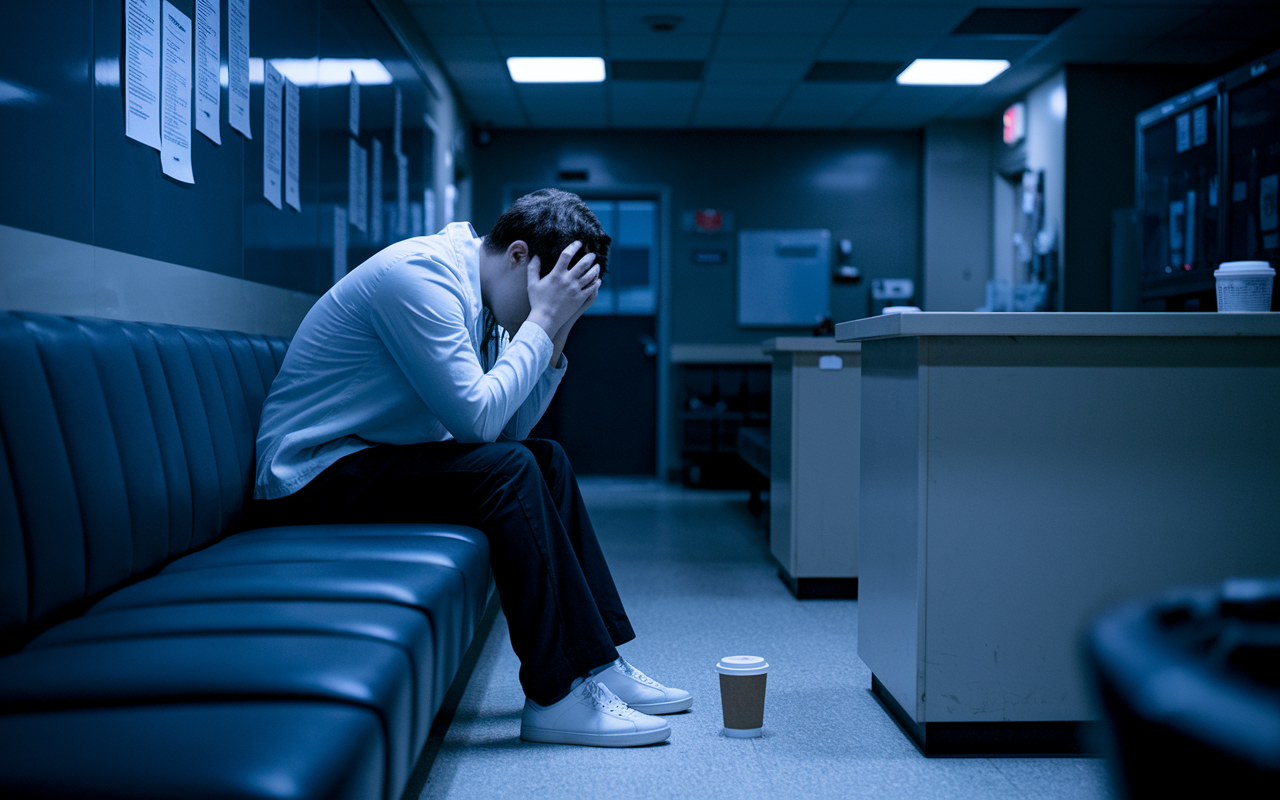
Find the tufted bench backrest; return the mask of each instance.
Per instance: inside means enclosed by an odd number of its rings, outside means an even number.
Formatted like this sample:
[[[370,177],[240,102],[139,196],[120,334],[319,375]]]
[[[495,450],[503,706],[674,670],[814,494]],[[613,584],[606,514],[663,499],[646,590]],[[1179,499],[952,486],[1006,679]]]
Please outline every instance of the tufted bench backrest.
[[[263,401],[284,357],[288,340],[240,333],[89,318],[70,318],[20,312],[0,312],[0,653],[12,651],[50,624],[81,611],[102,595],[226,534],[236,524],[253,484],[254,444]]]

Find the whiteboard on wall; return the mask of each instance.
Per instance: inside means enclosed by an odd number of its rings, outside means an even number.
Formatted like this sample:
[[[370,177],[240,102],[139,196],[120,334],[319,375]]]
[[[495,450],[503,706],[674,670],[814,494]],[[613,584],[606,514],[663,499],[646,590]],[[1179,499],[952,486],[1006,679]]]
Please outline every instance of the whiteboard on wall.
[[[739,234],[738,261],[738,323],[740,327],[761,327],[814,326],[830,315],[831,234],[827,229],[794,229],[790,230],[742,230]]]

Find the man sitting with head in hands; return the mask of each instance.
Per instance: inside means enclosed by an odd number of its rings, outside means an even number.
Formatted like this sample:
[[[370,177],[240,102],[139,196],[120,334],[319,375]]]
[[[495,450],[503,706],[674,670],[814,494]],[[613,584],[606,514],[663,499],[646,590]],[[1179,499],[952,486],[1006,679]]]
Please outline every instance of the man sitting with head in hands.
[[[248,512],[255,525],[367,522],[429,522],[469,525],[483,531],[490,543],[491,562],[526,696],[520,736],[531,741],[630,747],[668,739],[670,724],[654,716],[690,708],[691,694],[657,684],[620,657],[616,648],[634,637],[566,456],[556,442],[526,438],[547,407],[568,366],[562,350],[571,328],[597,298],[611,240],[587,205],[574,194],[547,188],[520,198],[482,239],[468,223],[452,223],[436,235],[410,239],[388,246],[345,276],[314,305],[299,327],[264,404],[258,441],[255,499]]]

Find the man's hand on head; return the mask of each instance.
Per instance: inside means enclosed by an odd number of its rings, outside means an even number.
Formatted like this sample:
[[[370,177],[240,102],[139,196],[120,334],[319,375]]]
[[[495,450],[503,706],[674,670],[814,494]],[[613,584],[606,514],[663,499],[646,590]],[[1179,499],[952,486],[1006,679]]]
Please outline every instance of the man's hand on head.
[[[571,266],[572,259],[582,247],[582,242],[574,241],[562,252],[552,270],[545,276],[540,275],[540,259],[535,255],[528,261],[528,287],[530,306],[529,320],[542,327],[549,337],[555,338],[565,326],[581,315],[595,298],[601,283],[599,266],[595,264],[595,253],[588,253]]]

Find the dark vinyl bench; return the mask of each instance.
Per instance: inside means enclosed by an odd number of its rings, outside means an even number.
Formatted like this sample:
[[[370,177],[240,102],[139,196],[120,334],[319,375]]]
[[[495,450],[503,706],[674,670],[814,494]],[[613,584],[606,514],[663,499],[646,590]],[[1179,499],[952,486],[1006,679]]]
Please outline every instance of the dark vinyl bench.
[[[240,531],[238,520],[253,483],[254,443],[263,400],[287,350],[284,339],[181,327],[0,311],[0,794],[6,797],[255,798],[399,798],[492,593],[487,539],[475,529],[441,525],[302,526]]]

